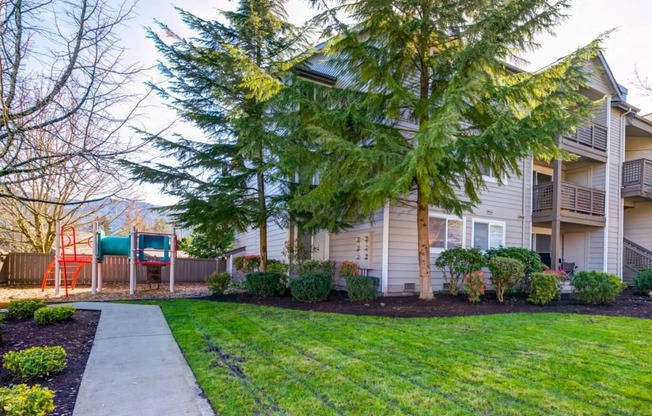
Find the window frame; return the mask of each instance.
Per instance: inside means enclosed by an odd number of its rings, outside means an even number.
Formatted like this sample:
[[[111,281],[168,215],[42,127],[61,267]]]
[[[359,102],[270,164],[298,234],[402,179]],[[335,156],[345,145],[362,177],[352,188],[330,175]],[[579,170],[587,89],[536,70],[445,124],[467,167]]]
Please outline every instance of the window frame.
[[[446,227],[445,228],[445,248],[430,247],[430,253],[435,254],[439,254],[444,251],[448,249],[448,221],[453,220],[462,221],[462,242],[461,247],[466,247],[466,237],[467,229],[466,217],[459,217],[454,215],[450,215],[430,211],[429,214],[428,232],[430,229],[430,218],[432,217],[445,220]],[[427,234],[430,236],[430,233]]]
[[[482,175],[484,182],[498,184],[498,178],[496,178],[493,174],[491,167],[487,167],[488,174],[489,175],[487,175],[483,173]],[[502,178],[502,182],[503,186],[507,186],[508,184],[508,179],[506,174],[504,174]]]
[[[482,218],[472,218],[471,241],[471,247],[475,248],[474,241],[475,243],[475,224],[478,223],[487,224],[489,228],[488,229],[488,245],[487,249],[491,249],[490,241],[491,235],[490,229],[491,225],[497,225],[502,226],[503,231],[502,234],[502,244],[499,244],[497,247],[501,246],[506,247],[506,233],[507,225],[506,221]],[[481,250],[484,252],[487,250]]]

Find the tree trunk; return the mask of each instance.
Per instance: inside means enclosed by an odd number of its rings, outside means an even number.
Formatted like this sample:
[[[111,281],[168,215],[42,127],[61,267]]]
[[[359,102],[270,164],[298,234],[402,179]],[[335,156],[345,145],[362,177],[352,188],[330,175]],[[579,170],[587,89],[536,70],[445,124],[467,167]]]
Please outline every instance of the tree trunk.
[[[267,216],[263,214],[267,212],[266,206],[265,193],[264,174],[260,171],[257,175],[257,183],[260,211],[264,218],[262,220],[259,227],[260,260],[259,271],[263,272],[266,271],[267,259]]]
[[[422,201],[421,192],[417,189],[417,234],[418,252],[419,268],[420,290],[419,299],[424,300],[434,300],[433,290],[432,292],[431,273],[430,252],[428,227],[429,215],[429,208],[427,202]]]

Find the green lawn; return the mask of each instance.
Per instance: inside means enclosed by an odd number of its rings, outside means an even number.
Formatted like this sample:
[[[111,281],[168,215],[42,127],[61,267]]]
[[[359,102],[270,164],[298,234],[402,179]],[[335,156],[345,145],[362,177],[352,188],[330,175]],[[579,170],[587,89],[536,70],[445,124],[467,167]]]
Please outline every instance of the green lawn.
[[[247,305],[188,300],[158,301],[178,342],[204,391],[219,414],[376,415],[414,414],[421,415],[652,415],[652,320],[558,314],[516,314],[457,318],[397,319],[313,313]]]

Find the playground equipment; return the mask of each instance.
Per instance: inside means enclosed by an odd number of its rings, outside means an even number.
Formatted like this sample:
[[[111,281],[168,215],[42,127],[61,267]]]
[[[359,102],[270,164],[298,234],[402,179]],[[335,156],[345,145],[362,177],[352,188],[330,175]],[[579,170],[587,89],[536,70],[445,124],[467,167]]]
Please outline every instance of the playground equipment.
[[[102,264],[106,255],[128,256],[129,260],[130,278],[130,294],[134,294],[136,290],[136,267],[141,264],[148,267],[148,276],[151,274],[160,278],[162,266],[170,266],[169,291],[174,293],[174,284],[177,240],[175,230],[170,234],[143,232],[139,232],[133,226],[129,236],[105,236],[103,231],[99,231],[97,223],[93,224],[93,232],[91,237],[83,241],[78,241],[74,227],[70,226],[62,227],[58,222],[55,244],[55,259],[49,264],[42,281],[42,292],[49,282],[54,282],[55,294],[59,295],[61,282],[63,280],[66,296],[68,296],[68,287],[74,290],[79,275],[83,267],[87,264],[91,264],[91,293],[95,294],[102,289]],[[81,244],[88,244],[91,254],[78,254],[76,247]]]

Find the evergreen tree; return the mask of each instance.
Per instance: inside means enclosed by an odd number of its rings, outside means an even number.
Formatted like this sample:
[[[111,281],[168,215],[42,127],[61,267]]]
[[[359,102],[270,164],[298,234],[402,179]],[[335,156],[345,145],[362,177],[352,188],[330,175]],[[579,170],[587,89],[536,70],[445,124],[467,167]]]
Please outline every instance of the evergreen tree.
[[[287,153],[293,164],[302,159],[307,176],[319,173],[320,185],[300,187],[293,205],[296,213],[304,213],[307,228],[327,227],[332,230],[362,218],[370,218],[388,202],[408,204],[416,209],[416,220],[421,299],[432,299],[430,252],[428,233],[429,205],[460,215],[471,210],[480,200],[480,193],[485,187],[482,171],[488,167],[497,180],[521,174],[518,161],[531,156],[548,160],[569,157],[557,145],[556,137],[570,132],[590,118],[595,105],[579,91],[587,82],[586,62],[599,52],[599,39],[548,67],[534,73],[523,72],[506,63],[524,51],[536,48],[535,35],[551,31],[565,16],[570,1],[528,0],[368,0],[350,2],[340,0],[337,7],[322,14],[330,29],[339,32],[324,49],[325,57],[351,85],[338,90],[297,82],[294,100],[301,100],[299,117],[288,123],[299,146]],[[335,19],[345,12],[355,23],[349,26]]]
[[[183,21],[194,33],[193,38],[178,37],[166,24],[158,24],[170,44],[152,30],[148,32],[165,60],[158,66],[169,82],[169,86],[157,90],[185,121],[191,122],[202,130],[206,138],[178,137],[174,139],[155,136],[149,139],[158,149],[176,159],[175,163],[131,165],[133,172],[143,181],[164,184],[164,192],[179,197],[179,202],[170,208],[176,222],[182,226],[206,231],[228,227],[241,231],[259,229],[261,270],[265,270],[267,255],[267,222],[276,218],[284,210],[283,190],[270,195],[269,184],[283,182],[276,165],[280,139],[269,105],[283,88],[282,77],[301,59],[306,51],[302,32],[288,22],[283,0],[240,0],[234,12],[222,11],[220,20],[206,20],[181,9],[177,9]]]

